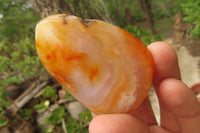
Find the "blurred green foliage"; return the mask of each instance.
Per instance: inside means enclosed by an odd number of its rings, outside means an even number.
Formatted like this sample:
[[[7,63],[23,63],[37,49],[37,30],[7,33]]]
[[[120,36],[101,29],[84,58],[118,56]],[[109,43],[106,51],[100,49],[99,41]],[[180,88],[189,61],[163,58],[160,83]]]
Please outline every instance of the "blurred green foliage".
[[[79,114],[79,118],[82,120],[78,121],[74,120],[76,119],[71,118],[67,119],[67,122],[69,122],[65,125],[68,132],[69,133],[88,133],[88,129],[86,128],[91,120],[92,120],[92,116],[90,111],[88,110],[84,111],[86,112],[82,112]]]
[[[34,106],[34,109],[36,109],[38,113],[44,112],[47,108],[48,110],[48,108],[50,104],[51,103],[47,100],[43,101],[38,104]]]
[[[127,25],[125,29],[130,33],[142,41],[146,46],[155,41],[159,41],[162,40],[162,36],[160,35],[152,35],[151,31],[149,30],[145,30],[136,26],[132,25]]]
[[[48,98],[53,98],[57,97],[57,90],[52,88],[51,86],[46,86],[44,92],[42,94],[43,97]]]
[[[33,110],[31,109],[24,109],[20,111],[20,115],[26,120],[29,120],[33,112]]]
[[[52,112],[50,117],[46,118],[46,120],[45,120],[47,124],[59,124],[63,121],[62,120],[66,114],[65,107],[63,106],[61,106],[59,107],[54,110],[52,111],[54,112]]]
[[[181,7],[185,16],[184,16],[183,20],[184,20],[189,23],[194,25],[194,27],[191,32],[191,34],[192,36],[200,39],[200,14],[199,16],[200,8],[200,0],[187,0],[189,1],[181,2],[180,5]]]
[[[112,0],[106,1],[108,0],[103,0],[103,4],[101,1],[102,0],[65,0],[69,5],[71,9],[73,14],[82,18],[93,19],[98,19],[106,21],[114,24],[119,26],[120,27],[125,27],[127,24],[127,22],[125,14],[125,9],[129,9],[132,13],[132,15],[135,21],[138,22],[144,19],[144,17],[139,6],[138,7],[138,2],[135,0],[125,0],[127,1],[119,0]]]
[[[2,117],[0,114],[0,127],[6,126],[8,124],[8,120],[7,120],[3,118]]]
[[[2,54],[0,56],[0,61],[1,59],[0,66],[0,72],[5,73],[6,73],[6,76],[2,79],[0,81],[0,86],[5,86],[9,84],[15,83],[17,84],[21,83],[27,79],[31,78],[35,78],[39,75],[36,75],[37,73],[41,71],[41,64],[39,59],[35,52],[35,48],[33,42],[33,40],[29,38],[25,38],[21,40],[16,42],[11,43],[7,41],[5,41],[1,42],[0,46],[0,50]]]
[[[64,89],[66,93],[65,99],[72,99],[74,97],[65,89]]]
[[[7,96],[6,90],[4,89],[0,89],[0,127],[6,126],[8,124],[8,120],[7,120],[4,118],[3,117],[5,109],[10,103],[8,102],[6,98]]]
[[[69,133],[88,133],[87,129],[83,129],[82,125],[78,123],[75,119],[71,118],[69,118],[68,120],[67,118],[68,124],[66,124],[66,128],[68,132]]]
[[[195,38],[196,38],[200,39],[200,14],[199,16],[200,8],[200,0],[175,0],[177,1],[167,0],[170,1],[170,5],[169,12],[172,14],[170,15],[174,15],[180,11],[182,11],[184,16],[183,15],[183,20],[190,24],[191,24],[195,27],[191,30],[190,34]]]
[[[79,117],[81,120],[82,125],[86,124],[84,123],[89,123],[92,119],[93,118],[91,113],[90,110],[86,110],[86,111],[80,113],[79,116]]]
[[[34,28],[36,24],[36,23],[40,18],[35,12],[28,1],[22,0],[5,0],[7,1],[0,0],[0,16],[1,14],[0,23],[0,53],[1,51],[0,60],[0,75],[2,75],[0,78],[0,88],[10,84],[19,84],[23,82],[28,79],[37,79],[39,75],[36,74],[41,71],[42,66],[38,57],[36,53],[34,42]]]
[[[0,13],[2,17],[0,20],[0,40],[9,40],[9,42],[14,42],[17,40],[21,40],[22,38],[26,38],[27,36],[33,38],[34,36],[34,28],[36,23],[40,18],[35,12],[31,6],[29,2],[30,1],[22,0],[0,0]]]
[[[4,109],[8,106],[9,106],[10,103],[7,99],[7,94],[6,89],[0,89],[0,115],[3,115],[4,111]]]

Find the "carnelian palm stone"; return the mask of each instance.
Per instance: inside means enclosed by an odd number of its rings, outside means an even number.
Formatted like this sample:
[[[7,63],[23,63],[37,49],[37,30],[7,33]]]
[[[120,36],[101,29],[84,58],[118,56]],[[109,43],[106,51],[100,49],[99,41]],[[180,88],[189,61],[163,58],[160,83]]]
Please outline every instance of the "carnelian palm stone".
[[[38,54],[44,66],[52,76],[78,100],[92,111],[100,114],[105,113],[126,113],[131,111],[138,107],[144,100],[148,93],[151,86],[153,75],[153,61],[150,53],[144,44],[138,39],[124,30],[111,24],[97,20],[87,20],[79,18],[78,17],[65,14],[59,14],[45,18],[38,23],[36,27],[36,46]]]

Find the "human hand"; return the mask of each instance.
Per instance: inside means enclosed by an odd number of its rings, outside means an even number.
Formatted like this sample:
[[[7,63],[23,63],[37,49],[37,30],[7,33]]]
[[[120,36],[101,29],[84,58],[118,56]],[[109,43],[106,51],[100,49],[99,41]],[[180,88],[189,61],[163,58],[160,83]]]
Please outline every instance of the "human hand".
[[[91,122],[89,128],[89,133],[200,133],[200,103],[195,96],[195,92],[200,92],[200,84],[195,85],[191,88],[187,87],[181,80],[180,71],[178,65],[176,53],[168,44],[161,42],[155,42],[148,46],[149,49],[153,57],[155,65],[155,72],[154,79],[153,83],[159,100],[161,116],[161,124],[159,127],[157,124],[150,105],[148,97],[140,107],[133,112],[128,114],[107,114],[95,116]]]

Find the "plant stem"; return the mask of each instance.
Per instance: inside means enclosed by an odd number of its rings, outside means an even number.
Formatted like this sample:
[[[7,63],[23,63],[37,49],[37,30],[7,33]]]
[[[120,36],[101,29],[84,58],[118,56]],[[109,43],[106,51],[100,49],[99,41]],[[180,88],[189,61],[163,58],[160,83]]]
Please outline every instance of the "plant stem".
[[[27,125],[30,127],[32,127],[30,123],[28,122],[22,117],[17,113],[12,111],[12,113],[25,123]],[[11,102],[15,107],[16,105],[16,108],[20,111],[21,111],[21,107],[20,109],[11,98],[7,97],[8,101]]]
[[[64,133],[68,133],[68,132],[65,126],[65,121],[63,117],[62,122],[62,126]]]
[[[107,18],[108,22],[112,23],[112,20],[110,18],[110,14],[109,14],[107,9],[103,0],[100,0],[102,6],[104,10],[106,18]]]

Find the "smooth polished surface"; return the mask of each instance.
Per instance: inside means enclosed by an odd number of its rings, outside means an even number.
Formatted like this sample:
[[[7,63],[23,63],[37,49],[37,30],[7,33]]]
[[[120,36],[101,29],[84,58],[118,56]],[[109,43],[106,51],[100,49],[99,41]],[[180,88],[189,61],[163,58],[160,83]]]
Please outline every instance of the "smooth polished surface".
[[[138,39],[124,30],[115,26],[105,22],[97,20],[85,20],[77,17],[64,14],[60,14],[47,17],[40,21],[36,27],[36,47],[40,58],[44,66],[55,79],[64,87],[78,100],[87,107],[94,112],[102,114],[103,113],[124,113],[129,112],[138,107],[143,101],[147,95],[151,86],[153,75],[153,61],[150,53],[144,44]]]

